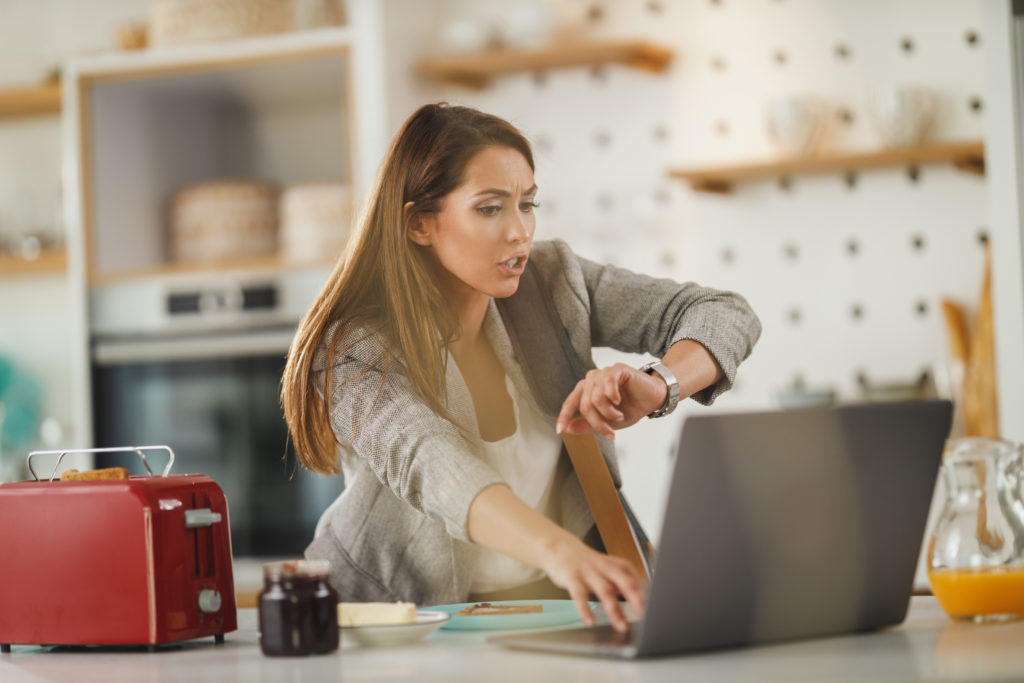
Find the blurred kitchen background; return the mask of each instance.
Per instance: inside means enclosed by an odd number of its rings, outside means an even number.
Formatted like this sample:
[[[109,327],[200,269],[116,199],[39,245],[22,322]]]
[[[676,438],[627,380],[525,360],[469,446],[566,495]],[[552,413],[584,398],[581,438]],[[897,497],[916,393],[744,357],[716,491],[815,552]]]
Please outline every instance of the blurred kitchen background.
[[[318,514],[342,488],[342,482],[297,471],[277,404],[277,383],[292,328],[325,277],[393,132],[416,106],[436,99],[475,106],[512,120],[534,143],[539,187],[538,238],[562,237],[584,256],[653,274],[741,291],[760,315],[765,332],[734,387],[711,410],[763,409],[832,402],[962,396],[965,373],[980,387],[972,400],[1003,423],[979,426],[1024,441],[1024,297],[1021,274],[1015,74],[1011,0],[379,0],[0,0],[0,480],[25,478],[24,456],[31,449],[169,443],[179,456],[174,469],[213,475],[229,495],[236,555],[258,557],[300,554]],[[657,535],[677,429],[692,403],[667,420],[644,423],[618,436],[626,492],[649,532]],[[993,314],[983,307],[987,249],[992,251]],[[624,358],[607,350],[599,363]]]

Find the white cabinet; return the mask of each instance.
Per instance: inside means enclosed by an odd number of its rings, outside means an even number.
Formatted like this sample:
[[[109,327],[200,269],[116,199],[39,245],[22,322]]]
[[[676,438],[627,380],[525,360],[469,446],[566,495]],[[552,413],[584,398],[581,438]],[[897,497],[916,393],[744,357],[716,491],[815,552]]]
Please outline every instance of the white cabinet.
[[[385,109],[377,4],[371,0],[349,0],[349,26],[240,40],[229,43],[177,47],[88,57],[71,62],[65,70],[64,165],[69,272],[73,294],[71,332],[74,344],[75,445],[91,445],[90,358],[96,311],[116,307],[120,296],[141,308],[162,306],[169,282],[179,290],[192,282],[279,277],[286,297],[307,305],[336,255],[326,254],[321,264],[294,264],[276,258],[198,265],[173,262],[169,256],[168,203],[175,190],[191,183],[230,178],[264,179],[281,186],[319,180],[342,180],[351,184],[357,209],[386,146]]]

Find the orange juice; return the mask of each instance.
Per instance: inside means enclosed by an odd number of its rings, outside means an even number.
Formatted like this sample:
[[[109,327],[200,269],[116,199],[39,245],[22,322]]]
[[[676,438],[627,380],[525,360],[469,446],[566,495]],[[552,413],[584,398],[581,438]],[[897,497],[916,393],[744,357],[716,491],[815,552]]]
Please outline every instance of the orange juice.
[[[973,569],[942,569],[929,571],[929,577],[933,593],[945,611],[953,618],[982,620],[986,618],[1003,619],[1024,616],[1024,568],[1012,567],[994,567]]]

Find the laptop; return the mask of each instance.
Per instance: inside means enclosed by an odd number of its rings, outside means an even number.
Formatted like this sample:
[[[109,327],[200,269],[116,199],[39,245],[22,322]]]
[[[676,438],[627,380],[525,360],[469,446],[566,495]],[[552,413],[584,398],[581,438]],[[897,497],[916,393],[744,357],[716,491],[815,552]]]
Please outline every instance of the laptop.
[[[487,641],[509,648],[624,658],[637,658],[874,630],[903,622],[908,609],[917,562],[952,411],[949,401],[923,401],[806,408],[783,411],[689,415],[684,421],[643,618],[619,635],[610,625],[497,635]]]

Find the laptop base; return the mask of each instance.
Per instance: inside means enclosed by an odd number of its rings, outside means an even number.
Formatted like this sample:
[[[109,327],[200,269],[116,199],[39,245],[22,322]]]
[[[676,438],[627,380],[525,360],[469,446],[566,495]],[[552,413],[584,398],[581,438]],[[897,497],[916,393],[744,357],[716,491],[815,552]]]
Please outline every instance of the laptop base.
[[[618,632],[609,624],[599,626],[537,631],[490,637],[486,642],[513,649],[625,659],[635,659],[638,655],[638,650],[635,640],[638,632],[635,625],[631,625],[630,629],[623,633]]]

